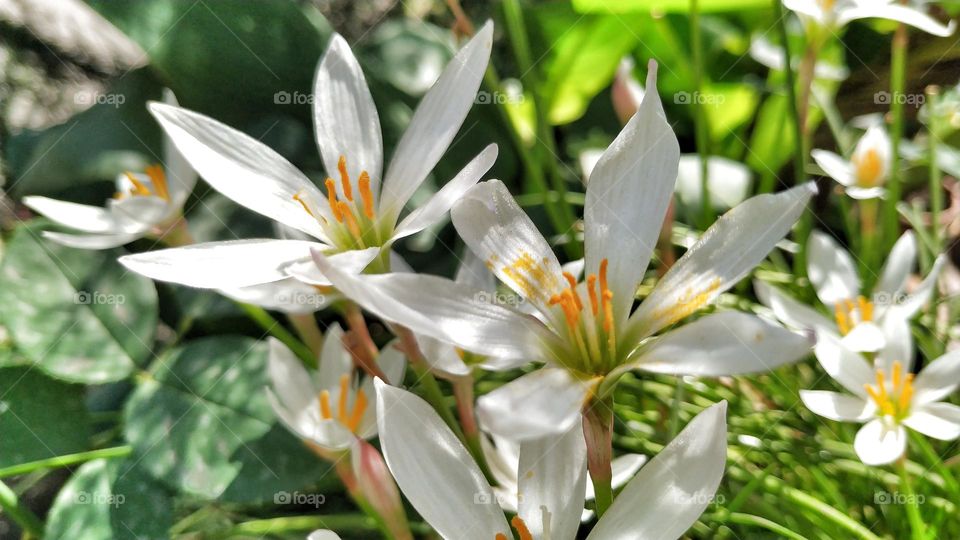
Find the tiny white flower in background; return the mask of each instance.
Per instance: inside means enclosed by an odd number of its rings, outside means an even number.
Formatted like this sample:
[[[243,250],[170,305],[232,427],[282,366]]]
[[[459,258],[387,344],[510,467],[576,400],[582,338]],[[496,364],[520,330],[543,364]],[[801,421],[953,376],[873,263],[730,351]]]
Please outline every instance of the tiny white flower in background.
[[[903,337],[910,333],[907,328],[898,339],[892,339],[877,357],[876,365],[872,367],[861,355],[847,349],[833,336],[823,336],[815,348],[816,357],[827,373],[852,395],[828,391],[800,391],[801,398],[808,409],[819,415],[833,420],[864,423],[855,438],[854,447],[858,456],[866,465],[883,465],[894,461],[905,453],[907,442],[906,427],[937,440],[954,440],[960,437],[960,407],[940,401],[955,391],[960,383],[960,351],[953,351],[931,362],[914,377],[912,347]]]
[[[836,32],[854,20],[874,18],[886,19],[903,23],[934,35],[943,37],[951,35],[957,26],[953,19],[945,26],[921,10],[926,4],[915,7],[901,4],[895,0],[783,0],[784,6],[797,13],[806,24]]]
[[[868,128],[857,144],[849,160],[845,159],[834,152],[816,149],[811,152],[811,156],[824,172],[843,186],[846,194],[855,199],[869,199],[881,197],[885,192],[883,187],[890,175],[892,148],[890,138],[882,125],[874,125]]]
[[[406,498],[441,538],[461,540],[506,540],[514,537],[511,528],[524,540],[571,540],[577,537],[586,489],[586,446],[579,422],[558,434],[521,443],[517,459],[517,514],[508,524],[495,493],[466,449],[428,404],[415,395],[377,380],[380,438],[386,462]],[[690,528],[712,500],[723,474],[726,458],[726,401],[704,410],[688,424],[684,430],[630,480],[587,538],[592,539],[631,538],[677,538]]]
[[[911,231],[905,232],[893,247],[872,291],[863,291],[853,258],[828,235],[814,230],[808,241],[808,276],[821,302],[832,314],[832,318],[809,306],[804,305],[773,286],[759,281],[755,282],[756,292],[762,303],[773,310],[775,316],[784,324],[798,330],[815,330],[819,335],[825,333],[836,337],[846,347],[853,351],[872,353],[885,348],[889,336],[901,334],[908,322],[930,298],[945,260],[942,256],[937,259],[930,273],[910,294],[906,294],[907,283],[916,260],[916,242]]]
[[[78,231],[80,235],[45,231],[43,236],[66,246],[85,249],[106,249],[120,246],[146,236],[160,237],[180,218],[183,206],[196,183],[197,175],[168,138],[164,137],[164,163],[149,166],[143,173],[126,172],[117,176],[115,197],[107,201],[105,208],[57,200],[39,196],[29,196],[22,199],[25,205],[55,222]],[[164,101],[173,106],[177,101],[171,91],[164,90]]]
[[[132,255],[120,259],[129,269],[152,278],[202,288],[236,288],[273,282],[292,276],[314,286],[330,285],[310,260],[311,248],[342,259],[337,263],[358,272],[379,256],[385,267],[390,247],[397,240],[419,232],[444,218],[452,204],[492,166],[497,156],[497,145],[489,145],[429,200],[400,220],[402,209],[446,151],[470,110],[487,66],[492,45],[492,23],[487,23],[453,58],[417,108],[383,176],[383,151],[378,114],[360,66],[343,37],[335,34],[318,66],[314,86],[314,121],[317,144],[328,175],[323,192],[289,162],[267,146],[249,136],[208,117],[182,108],[154,103],[150,109],[182,153],[209,184],[234,202],[308,235],[308,240],[260,239],[210,243]]]
[[[520,440],[564,432],[579,419],[581,411],[603,380],[615,382],[621,374],[634,369],[671,374],[717,376],[768,370],[803,357],[812,345],[808,339],[741,312],[714,313],[661,335],[657,334],[701,309],[748,274],[789,231],[815,190],[811,183],[774,195],[755,196],[724,215],[676,263],[635,311],[632,307],[656,242],[676,182],[679,151],[677,140],[665,118],[656,88],[656,65],[651,63],[645,97],[637,112],[597,164],[587,184],[584,220],[586,281],[563,269],[548,243],[499,180],[478,183],[453,209],[451,219],[464,241],[506,285],[523,297],[536,314],[480,300],[477,290],[436,276],[401,274],[355,275],[340,271],[318,251],[314,253],[317,264],[343,294],[380,317],[465,350],[493,357],[543,362],[547,365],[479,398],[478,417],[493,432]]]
[[[787,64],[784,60],[785,52],[782,46],[773,44],[762,35],[756,35],[751,38],[749,53],[752,58],[759,63],[773,70],[783,71]],[[815,65],[814,78],[826,81],[843,81],[849,76],[849,70],[843,65],[833,65],[819,60]],[[796,61],[791,61],[791,68],[796,69]]]
[[[270,339],[268,369],[271,385],[267,390],[270,403],[276,415],[290,431],[316,448],[328,453],[343,452],[353,447],[357,439],[368,439],[377,435],[376,404],[372,379],[368,377],[358,384],[351,355],[342,342],[343,332],[337,324],[327,330],[317,371],[308,371],[297,357],[280,342],[274,339]],[[393,347],[387,345],[377,358],[377,365],[394,385],[402,380],[406,364],[403,355]]]

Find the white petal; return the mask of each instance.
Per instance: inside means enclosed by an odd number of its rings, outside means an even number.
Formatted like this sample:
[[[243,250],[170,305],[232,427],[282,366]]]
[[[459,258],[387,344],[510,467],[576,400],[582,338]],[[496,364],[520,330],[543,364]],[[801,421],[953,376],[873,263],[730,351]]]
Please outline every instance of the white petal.
[[[497,277],[524,298],[530,301],[545,314],[550,314],[554,311],[548,304],[551,297],[559,293],[568,286],[562,275],[560,264],[547,242],[530,219],[520,208],[503,183],[498,180],[489,180],[478,184],[468,192],[464,199],[456,204],[451,213],[452,220],[457,230],[470,249],[490,267]]]
[[[875,409],[869,402],[859,397],[851,396],[829,391],[822,391],[800,390],[800,396],[805,406],[815,414],[837,421],[864,421],[874,415]]]
[[[474,101],[488,63],[492,46],[493,23],[488,21],[476,34],[451,60],[437,81],[420,102],[406,130],[398,143],[385,175],[381,196],[381,217],[388,220],[395,220],[406,203],[443,155],[461,126]]]
[[[327,239],[319,221],[308,213],[293,196],[299,196],[320,204],[326,198],[297,168],[264,144],[241,132],[203,115],[184,109],[152,102],[149,108],[178,149],[202,177],[216,190],[243,206],[322,240]],[[314,206],[322,211],[327,207],[316,203]]]
[[[759,280],[754,280],[754,287],[760,301],[772,310],[777,318],[786,325],[797,330],[815,329],[820,330],[836,331],[835,323],[810,307],[800,303],[777,288]]]
[[[819,167],[829,176],[844,186],[851,186],[854,182],[852,164],[835,153],[823,150],[816,149],[811,152],[811,156]]]
[[[369,174],[373,194],[378,194],[382,170],[383,153],[379,117],[362,71],[347,42],[338,34],[334,34],[317,68],[313,86],[314,95],[313,118],[317,144],[328,175],[339,179],[338,164],[340,156],[345,156],[347,169],[353,187],[357,188],[361,170]]]
[[[477,410],[479,421],[491,432],[512,440],[526,440],[565,432],[579,420],[581,409],[591,389],[599,381],[593,380],[579,380],[562,368],[542,368],[514,380],[479,398]]]
[[[296,240],[259,239],[255,240],[221,241],[198,244],[185,247],[159,250],[121,257],[119,261],[130,270],[157,280],[177,283],[200,288],[222,288],[241,287],[286,279],[285,266],[309,257],[311,247],[327,249],[323,244]]]
[[[855,186],[850,186],[844,190],[847,195],[856,200],[866,200],[878,198],[882,198],[887,191],[883,188],[879,187],[863,188]]]
[[[940,22],[915,8],[894,3],[882,2],[863,2],[852,8],[848,8],[838,15],[838,24],[843,25],[852,20],[867,18],[881,18],[901,22],[937,36],[944,37],[952,35],[956,28],[956,23],[952,20],[946,25],[941,24]]]
[[[948,403],[930,403],[915,410],[904,421],[904,425],[927,436],[940,440],[954,440],[960,437],[960,406]]]
[[[294,279],[290,278],[274,282],[234,288],[222,288],[216,289],[219,293],[235,301],[255,305],[266,309],[279,311],[289,314],[304,314],[311,313],[321,310],[341,297],[335,292],[320,292],[314,288]]]
[[[268,372],[273,390],[278,397],[281,405],[290,410],[297,411],[308,406],[318,405],[316,399],[320,389],[315,386],[312,378],[299,358],[290,351],[288,347],[275,338],[269,338]]]
[[[115,248],[131,242],[141,236],[141,234],[119,234],[113,235],[109,234],[99,235],[94,234],[86,235],[78,235],[54,232],[52,231],[43,231],[42,236],[61,245],[81,249],[91,249],[95,250]]]
[[[913,400],[914,404],[925,404],[940,400],[952,394],[960,384],[960,349],[949,352],[938,358],[922,369],[914,381],[915,394]]]
[[[534,538],[544,538],[547,532],[553,539],[575,538],[580,522],[580,515],[584,506],[585,483],[587,474],[586,446],[581,422],[576,422],[566,433],[525,441],[521,444],[518,474],[518,515],[527,525]]]
[[[902,456],[906,448],[907,434],[903,427],[898,425],[888,426],[883,419],[875,419],[865,424],[856,435],[854,443],[854,449],[861,460],[864,464],[873,466],[889,464]]]
[[[842,346],[856,352],[875,352],[880,350],[886,346],[886,338],[884,333],[877,324],[870,322],[862,322],[855,325],[853,329],[841,339]]]
[[[818,231],[814,231],[809,238],[807,249],[808,261],[808,275],[821,301],[828,307],[832,307],[839,301],[857,298],[860,293],[861,284],[856,271],[856,267],[848,252],[840,247],[832,238]]]
[[[469,163],[451,180],[446,184],[423,205],[406,216],[398,226],[391,239],[393,241],[419,232],[443,219],[452,206],[466,194],[493,165],[498,154],[498,148],[496,144],[489,145]]]
[[[488,291],[492,292],[496,290],[496,278],[486,265],[484,260],[477,256],[473,251],[466,249],[460,260],[454,280],[459,283],[469,286],[482,291]]]
[[[481,297],[490,293],[481,292],[440,277],[418,274],[397,273],[376,275],[353,275],[336,268],[322,254],[314,252],[314,259],[324,273],[341,293],[380,317],[405,326],[418,333],[457,345],[469,351],[492,356],[533,360],[543,355],[541,341],[552,338],[538,321],[501,306],[482,301]]]
[[[624,454],[613,459],[611,464],[612,474],[611,487],[616,489],[622,486],[631,480],[639,469],[647,462],[647,456],[640,454]],[[586,500],[593,500],[595,496],[594,488],[588,474],[588,479],[586,483]]]
[[[656,63],[651,61],[648,69],[647,90],[637,112],[607,149],[592,171],[588,185],[584,210],[586,267],[588,273],[598,272],[602,259],[608,259],[608,282],[613,295],[614,320],[618,329],[626,319],[653,252],[676,182],[680,150],[676,136],[666,119],[656,86]]]
[[[468,375],[471,371],[470,367],[466,365],[453,346],[445,342],[428,337],[429,336],[418,335],[417,340],[425,360],[432,370],[441,374],[454,377],[462,377]]]
[[[814,343],[812,336],[804,336],[764,321],[756,316],[734,311],[729,311],[708,315],[657,338],[650,348],[643,351],[637,362],[638,369],[658,373],[679,374],[703,376],[724,376],[769,371],[784,364],[798,360],[809,353]]]
[[[783,3],[785,7],[797,13],[812,18],[824,26],[826,22],[826,17],[824,12],[820,5],[820,3],[815,0],[784,0]]]
[[[861,355],[842,346],[838,338],[831,334],[823,332],[818,334],[817,344],[814,349],[817,360],[826,372],[842,386],[852,393],[866,399],[868,395],[864,388],[864,384],[872,384],[875,380],[875,372]]]
[[[107,204],[118,222],[124,228],[125,232],[141,231],[167,220],[177,209],[171,206],[168,202],[161,198],[152,196],[138,196],[107,200]]]
[[[946,261],[946,257],[940,254],[935,261],[933,267],[930,272],[920,285],[908,295],[903,302],[895,306],[896,311],[906,318],[911,318],[928,302],[936,286],[939,275]]]
[[[339,392],[341,376],[346,375],[352,375],[353,369],[353,362],[352,357],[343,344],[343,330],[338,324],[334,323],[325,332],[323,345],[320,353],[319,364],[315,377],[316,394],[323,390],[328,390],[332,396],[337,396]]]
[[[182,208],[186,200],[192,192],[198,179],[197,173],[182,154],[177,149],[172,139],[164,133],[163,140],[163,154],[165,173],[168,183],[168,189],[172,206],[178,210]],[[163,102],[168,105],[177,106],[178,102],[173,92],[168,89],[163,90]]]
[[[905,320],[894,312],[888,312],[878,324],[866,323],[859,323],[857,327],[868,325],[878,328],[882,334],[880,338],[882,343],[874,362],[874,367],[884,369],[886,373],[890,373],[894,362],[900,362],[907,372],[912,371],[914,358],[914,348],[911,330],[909,321]],[[856,328],[841,341],[848,347],[847,339],[857,332]]]
[[[124,232],[114,216],[104,208],[58,200],[39,196],[27,196],[22,201],[25,206],[59,224],[88,233],[109,234]]]
[[[345,272],[357,274],[363,271],[380,253],[380,247],[344,251],[327,256],[329,262]],[[311,257],[307,259],[290,265],[284,269],[287,274],[306,284],[323,287],[331,285],[330,281],[320,270]]]
[[[341,540],[341,538],[336,532],[329,530],[316,530],[309,534],[306,540]]]
[[[591,540],[646,540],[678,538],[693,525],[713,498],[722,477],[726,461],[726,402],[723,401],[703,411],[629,482],[588,536]]]
[[[719,211],[725,211],[741,203],[748,197],[751,179],[750,169],[742,163],[718,156],[709,156],[707,160],[708,188],[712,207]],[[685,154],[680,156],[676,189],[677,195],[686,207],[698,210],[702,204],[702,173],[700,156],[696,154]]]
[[[498,534],[511,535],[510,531],[490,486],[468,452],[431,407],[411,393],[390,386],[377,379],[376,384],[379,431],[384,458],[400,489],[420,515],[443,539],[490,540]]]
[[[788,232],[799,217],[816,189],[814,183],[808,183],[774,195],[766,194],[753,197],[722,215],[667,273],[630,319],[630,331],[636,335],[647,336],[710,303],[723,292],[734,285],[756,267]]]
[[[912,231],[906,231],[898,240],[890,252],[883,267],[880,278],[874,288],[873,302],[879,304],[885,301],[889,302],[896,300],[905,287],[911,271],[916,262],[917,252],[916,240]]]

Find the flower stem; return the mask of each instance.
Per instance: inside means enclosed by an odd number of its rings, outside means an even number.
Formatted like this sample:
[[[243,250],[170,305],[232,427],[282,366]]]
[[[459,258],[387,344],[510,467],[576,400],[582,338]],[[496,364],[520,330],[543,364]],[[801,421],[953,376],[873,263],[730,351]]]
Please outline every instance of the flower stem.
[[[906,457],[904,454],[897,462],[896,466],[900,480],[899,487],[904,490],[907,514],[913,540],[922,540],[926,538],[925,529],[925,525],[921,516],[918,503],[906,465]]]
[[[49,469],[65,467],[97,459],[124,457],[131,453],[133,447],[125,445],[65,455],[14,465],[0,469],[0,478],[23,475],[41,469]]]
[[[588,469],[594,486],[596,511],[598,519],[603,515],[613,502],[612,479],[612,442],[613,420],[613,395],[603,397],[595,397],[589,404],[583,414],[583,426],[587,449],[587,457]]]
[[[234,303],[265,331],[283,343],[294,352],[301,361],[307,366],[313,368],[317,368],[317,359],[308,347],[299,340],[265,310],[258,306],[241,302]]]
[[[14,491],[0,480],[0,506],[5,514],[18,524],[27,534],[37,538],[41,538],[43,534],[43,524],[40,520],[32,511],[22,504]]]
[[[371,337],[364,317],[359,307],[353,301],[346,301],[344,308],[344,316],[350,329],[351,337],[356,340],[355,346],[350,348],[356,363],[371,376],[378,377],[389,383],[386,377],[377,364],[376,359],[379,354],[379,350]]]
[[[891,146],[890,171],[885,202],[883,210],[883,227],[882,231],[883,251],[890,247],[892,239],[896,238],[899,225],[898,213],[896,206],[901,199],[902,187],[902,180],[900,168],[900,144],[903,134],[903,97],[905,85],[908,36],[905,24],[900,23],[895,32],[892,43],[890,86],[890,115],[892,120],[891,133]]]
[[[292,313],[287,315],[288,320],[294,328],[304,344],[312,351],[315,357],[319,357],[324,341],[324,336],[318,325],[313,313]]]
[[[697,99],[693,99],[694,113],[694,124],[696,144],[700,163],[701,197],[701,226],[705,229],[714,221],[713,208],[710,195],[708,174],[709,170],[707,158],[710,154],[710,138],[706,112],[701,98],[703,94],[703,64],[699,4],[698,0],[690,0],[689,22],[693,67],[694,88]]]
[[[931,229],[930,236],[933,241],[933,253],[934,257],[940,254],[942,250],[941,215],[943,207],[943,195],[942,176],[937,161],[937,153],[939,141],[939,125],[936,110],[939,98],[939,88],[932,85],[926,89],[927,97],[927,110],[930,111],[928,125],[928,150],[929,172],[930,210]],[[934,298],[931,304],[936,303]]]
[[[865,280],[864,288],[869,291],[872,286],[872,279],[875,274],[874,267],[875,257],[879,250],[879,239],[877,223],[878,219],[878,199],[864,199],[859,201],[860,233],[860,249],[859,258],[865,271],[861,273]]]

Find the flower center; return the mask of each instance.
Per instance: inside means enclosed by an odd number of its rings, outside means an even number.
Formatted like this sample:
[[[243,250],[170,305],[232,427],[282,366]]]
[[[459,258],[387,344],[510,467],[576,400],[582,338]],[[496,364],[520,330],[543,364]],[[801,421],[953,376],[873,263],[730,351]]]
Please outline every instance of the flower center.
[[[533,540],[533,536],[526,525],[523,519],[518,516],[514,516],[511,520],[511,526],[516,530],[520,540]],[[495,540],[508,540],[508,537],[502,533],[497,533],[495,536]]]
[[[835,304],[835,319],[841,335],[846,335],[858,324],[862,322],[868,322],[873,320],[874,304],[866,299],[864,296],[858,296],[855,301],[850,299],[840,301]]]
[[[876,385],[864,384],[865,389],[883,415],[891,417],[898,422],[904,419],[908,414],[911,401],[914,392],[913,383],[914,374],[910,373],[903,374],[902,363],[895,361],[892,366],[891,379],[887,380],[884,370],[880,369],[876,370]]]
[[[349,386],[350,376],[347,374],[343,374],[340,379],[340,384],[337,407],[337,413],[336,420],[351,431],[352,433],[356,433],[367,406],[367,399],[365,394],[362,389],[357,389],[355,398],[352,409],[348,407]],[[330,402],[330,394],[328,390],[323,390],[318,397],[321,415],[322,419],[327,420],[334,418]]]
[[[600,262],[599,275],[590,273],[586,280],[586,288],[590,306],[589,312],[585,311],[583,302],[577,290],[577,279],[571,274],[565,271],[563,275],[569,286],[549,299],[548,305],[559,305],[562,311],[571,337],[575,342],[582,356],[586,361],[585,369],[592,372],[603,371],[603,366],[611,367],[616,359],[616,335],[612,302],[614,293],[608,288],[607,277],[608,258]]]
[[[338,161],[338,168],[344,200],[339,200],[334,179],[329,177],[325,181],[328,204],[335,223],[330,223],[316,211],[315,203],[300,192],[291,197],[301,205],[308,214],[321,222],[331,233],[331,237],[343,240],[347,247],[368,247],[379,242],[379,238],[370,238],[368,233],[372,231],[376,237],[376,215],[370,177],[366,170],[362,170],[356,182],[360,197],[358,202],[354,197],[353,186],[346,165],[346,157],[341,155]]]
[[[157,164],[146,167],[145,172],[150,181],[149,185],[140,180],[134,173],[128,171],[124,173],[126,177],[132,184],[127,192],[117,192],[114,196],[115,199],[122,199],[128,196],[155,196],[169,202],[170,200],[170,195],[164,171],[161,165]]]
[[[870,148],[862,156],[855,160],[856,183],[859,187],[866,188],[876,187],[880,182],[883,165],[877,150]]]
[[[832,11],[834,8],[835,0],[817,0],[817,3],[823,11]]]

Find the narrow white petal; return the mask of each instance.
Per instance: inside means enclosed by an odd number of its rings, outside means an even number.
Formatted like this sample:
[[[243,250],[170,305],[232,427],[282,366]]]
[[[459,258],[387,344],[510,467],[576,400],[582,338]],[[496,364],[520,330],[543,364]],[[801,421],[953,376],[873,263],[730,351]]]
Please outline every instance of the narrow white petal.
[[[454,346],[439,340],[434,339],[427,336],[419,335],[417,337],[418,344],[426,362],[432,370],[448,377],[462,377],[470,374],[471,368],[465,364],[463,360],[457,353]]]
[[[487,147],[470,162],[451,180],[446,184],[423,205],[412,212],[401,221],[391,239],[393,241],[415,234],[443,219],[455,203],[462,198],[469,189],[474,186],[493,165],[498,154],[498,148],[496,144],[492,144]]]
[[[510,382],[479,398],[477,410],[479,421],[491,432],[512,440],[527,440],[565,432],[579,420],[582,407],[591,389],[599,381],[593,380],[579,380],[562,368],[542,368]]]
[[[940,254],[935,261],[933,267],[930,272],[917,288],[913,291],[899,304],[894,307],[904,318],[911,318],[929,301],[935,288],[936,288],[939,275],[946,261],[946,257]]]
[[[241,132],[203,115],[185,109],[151,102],[150,109],[177,148],[203,178],[216,190],[243,206],[322,240],[327,239],[318,220],[307,212],[293,196],[298,196],[316,202],[315,207],[321,209],[327,208],[320,204],[326,198],[297,168],[264,144]]]
[[[340,156],[345,156],[347,169],[353,188],[357,187],[361,171],[366,171],[370,177],[372,192],[376,195],[379,191],[382,168],[383,152],[379,117],[361,68],[346,41],[338,34],[334,34],[317,68],[313,86],[314,95],[313,118],[317,144],[328,175],[338,180],[338,163]],[[343,194],[338,181],[338,190]]]
[[[940,400],[953,393],[960,384],[960,350],[954,350],[938,358],[922,369],[914,381],[915,396],[912,401],[917,404],[925,404]]]
[[[341,297],[335,292],[321,292],[312,287],[292,278],[273,282],[242,287],[226,288],[217,288],[219,293],[233,300],[258,306],[266,309],[278,311],[289,314],[304,314],[316,312],[326,307]]]
[[[872,300],[877,304],[894,301],[903,292],[912,269],[916,262],[917,252],[916,240],[912,231],[906,231],[898,240],[890,252],[883,267],[880,278],[875,287]]]
[[[549,299],[567,287],[558,259],[543,236],[530,219],[520,208],[503,183],[498,180],[489,180],[478,184],[470,190],[464,198],[454,206],[451,215],[455,227],[470,249],[487,264],[498,277],[521,296],[534,304],[542,312],[549,315],[555,310],[549,306]]]
[[[653,252],[676,183],[680,153],[677,138],[666,119],[656,86],[656,62],[650,61],[645,95],[637,111],[600,159],[592,171],[588,185],[584,210],[586,267],[588,273],[597,273],[602,259],[608,259],[608,284],[613,293],[614,320],[619,328],[626,319]]]
[[[800,390],[800,396],[805,406],[815,414],[837,421],[864,421],[872,416],[875,411],[870,402],[859,397],[846,395],[829,391],[822,391]]]
[[[589,540],[651,540],[678,538],[693,525],[714,497],[724,471],[726,460],[726,402],[723,401],[703,411],[629,482],[588,536]]]
[[[99,235],[95,234],[83,235],[78,235],[48,231],[43,231],[42,236],[61,245],[81,249],[91,249],[95,250],[115,248],[127,244],[140,237],[142,234],[118,234],[114,235],[108,234]]]
[[[345,272],[357,274],[363,271],[380,253],[381,248],[374,247],[364,249],[344,251],[330,255],[327,258],[330,263]],[[332,284],[311,258],[307,259],[290,265],[285,268],[287,274],[306,284],[324,287]]]
[[[809,329],[824,330],[836,332],[836,326],[834,322],[810,307],[800,303],[790,296],[784,293],[778,288],[756,279],[754,286],[759,300],[773,311],[775,316],[784,324],[796,330],[805,330]]]
[[[852,8],[848,8],[838,15],[838,24],[843,25],[853,20],[867,18],[881,18],[901,22],[937,36],[944,37],[952,35],[956,28],[956,23],[952,19],[946,26],[935,19],[913,7],[880,1],[882,2],[863,2]]]
[[[343,343],[343,331],[339,324],[333,323],[324,334],[324,341],[320,354],[318,370],[315,375],[315,394],[323,390],[327,390],[334,396],[338,395],[341,377],[345,375],[351,375],[353,371],[353,363],[351,354],[347,351]]]
[[[616,489],[624,485],[631,480],[637,472],[647,461],[647,456],[640,454],[624,454],[613,459],[611,464],[612,474],[611,486]],[[594,488],[588,474],[588,479],[586,483],[586,500],[593,500],[595,496]]]
[[[854,184],[855,180],[853,173],[852,165],[840,156],[833,152],[816,149],[811,152],[811,156],[819,167],[829,176],[844,186],[850,186]]]
[[[545,538],[547,532],[550,538],[566,539],[575,538],[580,522],[580,515],[584,506],[585,483],[587,476],[586,446],[581,422],[575,422],[573,426],[562,434],[524,441],[520,447],[520,458],[518,472],[518,515],[526,524],[534,538]]]
[[[922,406],[913,411],[904,421],[904,425],[927,436],[940,440],[954,440],[960,437],[960,406],[948,403],[931,403]]]
[[[488,63],[492,46],[493,24],[488,21],[465,46],[457,53],[444,70],[437,81],[420,102],[406,130],[397,145],[392,159],[387,169],[381,193],[381,215],[384,219],[395,220],[406,203],[446,151],[462,124],[474,101]]]
[[[511,533],[493,492],[480,470],[461,443],[428,404],[413,394],[386,384],[378,379],[376,385],[379,432],[385,460],[400,489],[416,510],[439,535],[446,539],[491,540],[499,533],[509,538]]]
[[[884,369],[886,373],[890,373],[894,362],[900,362],[906,372],[912,371],[914,360],[914,345],[909,321],[905,320],[894,312],[887,312],[882,319],[875,324],[869,323],[860,323],[858,327],[868,324],[878,328],[882,334],[880,338],[881,344],[874,362],[874,367]],[[857,331],[856,328],[841,341],[847,346],[846,340]]]
[[[168,202],[161,198],[152,196],[137,196],[118,199],[111,199],[107,201],[108,207],[123,230],[127,232],[143,231],[170,218],[177,209],[171,206]]]
[[[457,282],[474,288],[483,291],[488,291],[492,292],[496,291],[496,278],[487,266],[484,260],[477,256],[473,251],[466,249],[461,258],[454,279]]]
[[[819,333],[817,337],[817,343],[814,349],[816,358],[825,371],[842,386],[852,393],[866,399],[868,395],[864,388],[864,384],[872,384],[875,380],[875,372],[859,353],[854,352],[842,346],[837,336],[827,333]]]
[[[734,285],[756,267],[788,232],[799,217],[816,189],[814,183],[808,183],[774,195],[768,194],[755,196],[729,211],[710,227],[704,234],[667,273],[630,319],[631,335],[647,336],[712,302],[720,294]]]
[[[306,540],[341,540],[340,536],[336,532],[329,530],[316,530],[309,534]]]
[[[58,200],[40,196],[29,196],[23,198],[23,205],[59,224],[84,232],[100,234],[113,234],[124,232],[114,216],[104,208]]]
[[[878,198],[882,198],[886,192],[884,188],[879,187],[863,188],[855,186],[850,186],[844,190],[847,195],[856,200],[866,200]]]
[[[886,346],[886,337],[884,333],[877,324],[870,322],[862,322],[855,325],[853,329],[841,339],[841,344],[845,347],[853,351],[860,352],[876,352],[882,349]]]
[[[121,257],[119,261],[130,270],[157,280],[177,283],[200,288],[223,288],[240,287],[277,281],[288,277],[284,271],[285,266],[310,257],[310,248],[327,249],[323,244],[296,240],[257,239],[253,240],[223,241],[198,244],[185,247],[159,250]]]
[[[169,193],[172,206],[178,210],[182,208],[186,200],[193,190],[198,179],[197,173],[182,154],[178,151],[171,138],[164,133],[163,140],[163,158]],[[163,95],[163,102],[168,105],[179,106],[178,102],[172,91],[164,88]]]
[[[832,307],[839,301],[857,298],[860,293],[861,283],[857,274],[854,262],[847,251],[842,248],[830,237],[818,231],[814,231],[809,238],[807,249],[808,261],[808,275],[821,301],[828,307]]]
[[[796,361],[809,354],[814,343],[812,333],[806,336],[767,322],[754,315],[731,311],[708,315],[667,333],[656,339],[649,349],[644,350],[636,362],[638,368],[649,372],[705,376],[724,376],[769,371],[784,364]]]
[[[353,275],[336,268],[321,254],[315,251],[314,259],[336,288],[343,294],[371,312],[387,320],[406,326],[415,332],[456,345],[469,351],[490,356],[509,358],[543,359],[543,341],[552,339],[551,334],[537,321],[507,308],[483,301],[488,294],[440,277],[418,274],[398,273],[375,275]]]
[[[319,389],[314,386],[312,377],[307,371],[300,359],[285,345],[277,339],[269,338],[268,373],[272,387],[280,402],[287,409],[296,411],[317,403],[316,399]]]
[[[854,443],[854,448],[858,456],[864,464],[873,466],[889,464],[901,457],[906,449],[907,434],[903,427],[896,425],[887,425],[883,419],[875,419],[865,424],[856,435]]]

